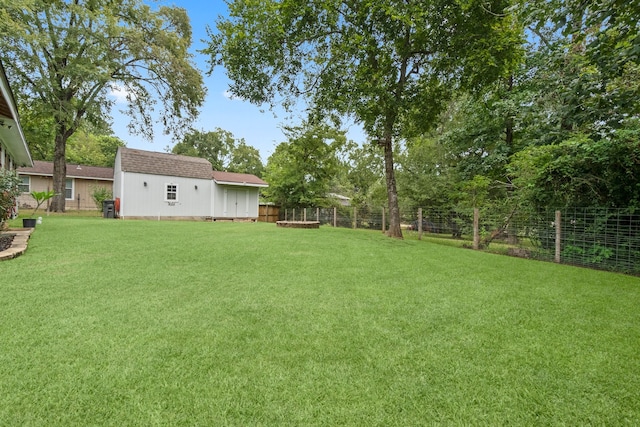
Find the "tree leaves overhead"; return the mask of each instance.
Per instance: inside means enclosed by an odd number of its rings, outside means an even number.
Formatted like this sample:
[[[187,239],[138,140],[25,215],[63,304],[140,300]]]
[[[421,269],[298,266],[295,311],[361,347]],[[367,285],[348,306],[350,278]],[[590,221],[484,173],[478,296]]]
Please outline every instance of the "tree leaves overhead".
[[[224,65],[232,82],[230,90],[235,96],[258,104],[282,101],[286,107],[304,97],[318,116],[352,114],[364,125],[369,134],[380,136],[390,109],[401,119],[395,132],[400,134],[403,123],[413,122],[405,128],[419,131],[432,125],[448,93],[457,86],[476,87],[501,75],[518,60],[519,33],[517,24],[503,15],[508,3],[499,1],[454,3],[447,1],[326,1],[261,0],[229,2],[229,19],[218,20],[217,33],[210,31],[212,39],[208,50],[212,66]]]
[[[83,131],[78,131],[68,140],[67,155],[67,160],[71,163],[108,167],[114,167],[116,154],[119,147],[124,147],[127,145],[122,140],[114,136],[106,135],[97,135]]]
[[[232,81],[231,92],[236,96],[257,104],[281,102],[287,108],[303,97],[309,107],[310,123],[320,123],[328,118],[337,123],[342,116],[351,116],[362,125],[370,138],[384,147],[385,173],[390,217],[389,236],[402,237],[394,172],[393,139],[415,136],[433,127],[452,92],[458,88],[476,89],[504,75],[518,61],[521,30],[516,22],[507,14],[508,0],[421,1],[413,0],[312,0],[304,2],[296,0],[238,0],[229,2],[229,17],[217,20],[217,34],[210,30],[211,42],[206,52],[211,58],[212,67],[223,65]]]
[[[278,145],[275,151],[269,158],[265,172],[265,179],[269,184],[269,188],[264,190],[265,196],[284,207],[303,207],[322,206],[326,204],[331,183],[339,168],[337,153],[346,143],[345,133],[332,128],[326,125],[315,125],[305,124],[301,126],[286,129],[288,141]]]
[[[64,194],[64,170],[66,141],[84,122],[97,123],[105,120],[115,102],[109,95],[115,89],[124,91],[126,99],[126,111],[132,118],[129,127],[133,133],[152,139],[153,135],[154,113],[158,113],[164,132],[180,135],[197,114],[205,95],[201,73],[194,67],[188,48],[191,43],[191,31],[188,17],[184,9],[163,6],[156,10],[139,0],[114,1],[110,0],[0,0],[1,22],[0,55],[20,101],[43,119],[53,117],[55,139],[54,162],[54,186],[57,193]],[[54,202],[54,209],[64,211],[64,200],[60,195]]]
[[[640,207],[640,126],[636,123],[615,134],[614,138],[595,141],[583,135],[577,134],[559,144],[531,147],[516,154],[511,165],[516,171],[515,183],[521,196],[535,206],[549,206],[559,208],[580,206],[607,207]]]
[[[402,198],[414,206],[424,203],[445,205],[472,195],[470,189],[485,179],[489,179],[488,196],[496,207],[504,202],[514,206],[525,204],[535,207],[564,207],[570,205],[612,207],[637,206],[640,165],[637,154],[638,140],[630,136],[637,135],[640,108],[640,62],[633,50],[639,39],[638,2],[553,0],[522,3],[517,12],[528,32],[525,60],[510,77],[475,93],[457,92],[446,113],[440,118],[438,131],[427,135],[435,142],[429,159],[424,158],[425,145],[411,144],[400,158],[399,185]],[[428,166],[435,161],[439,162],[437,173],[430,172]]]
[[[218,128],[213,131],[201,131],[193,129],[185,135],[184,139],[173,147],[172,152],[175,154],[179,154],[208,159],[214,170],[252,174],[261,177],[264,169],[260,156],[259,151],[253,147],[247,145],[243,139],[236,140],[231,132]]]
[[[130,105],[128,110],[137,120],[132,123],[132,131],[152,139],[151,115],[158,100],[165,114],[162,119],[165,130],[180,133],[180,128],[195,117],[204,98],[202,77],[191,61],[191,56],[187,50],[191,43],[191,30],[185,9],[162,7],[156,11],[139,1],[114,2],[105,0],[79,1],[3,1],[3,15],[7,20],[3,25],[4,34],[1,42],[3,62],[14,79],[17,96],[47,106],[56,120],[70,130],[83,119],[98,121],[107,116],[114,101],[109,95],[112,89],[120,88],[125,91]]]

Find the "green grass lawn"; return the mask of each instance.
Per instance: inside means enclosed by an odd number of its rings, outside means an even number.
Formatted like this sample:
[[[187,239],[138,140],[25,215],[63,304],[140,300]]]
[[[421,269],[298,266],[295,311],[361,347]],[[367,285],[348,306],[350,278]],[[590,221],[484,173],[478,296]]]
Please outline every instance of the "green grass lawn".
[[[31,238],[26,255],[0,264],[0,425],[86,426],[91,425],[232,425],[311,425],[404,426],[438,424],[475,425],[637,425],[640,421],[640,278],[489,254],[414,240],[390,240],[380,233],[323,227],[318,230],[281,229],[272,224],[120,221],[95,218],[45,217]]]

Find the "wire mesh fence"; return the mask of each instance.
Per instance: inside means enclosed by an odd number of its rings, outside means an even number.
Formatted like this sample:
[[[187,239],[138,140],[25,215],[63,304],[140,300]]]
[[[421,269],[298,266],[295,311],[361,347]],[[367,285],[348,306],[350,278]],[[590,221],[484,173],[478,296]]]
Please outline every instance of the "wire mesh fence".
[[[402,228],[407,236],[420,238],[424,236],[459,241],[461,245],[515,256],[563,263],[640,275],[640,214],[631,209],[609,209],[575,208],[560,210],[515,210],[499,211],[487,209],[478,210],[474,222],[474,209],[448,209],[423,208],[401,212]],[[388,229],[388,213],[382,208],[359,209],[344,206],[332,208],[280,209],[280,220],[317,221],[324,225],[381,231]]]
[[[640,274],[640,215],[628,209],[610,209],[572,208],[559,211],[547,210],[521,213],[515,216],[508,226],[515,238],[510,242],[519,250],[518,255],[570,264],[633,274]]]
[[[561,255],[565,262],[632,273],[633,274],[640,274],[640,216],[627,210],[609,209],[590,210],[582,209],[565,210],[562,215],[562,244]]]

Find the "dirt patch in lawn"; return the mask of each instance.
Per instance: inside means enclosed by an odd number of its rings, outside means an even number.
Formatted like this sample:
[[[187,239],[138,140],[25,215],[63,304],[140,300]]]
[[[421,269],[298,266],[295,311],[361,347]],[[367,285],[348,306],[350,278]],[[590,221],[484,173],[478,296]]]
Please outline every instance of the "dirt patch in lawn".
[[[2,233],[1,235],[0,233],[0,252],[10,248],[12,244],[15,234],[6,233]]]

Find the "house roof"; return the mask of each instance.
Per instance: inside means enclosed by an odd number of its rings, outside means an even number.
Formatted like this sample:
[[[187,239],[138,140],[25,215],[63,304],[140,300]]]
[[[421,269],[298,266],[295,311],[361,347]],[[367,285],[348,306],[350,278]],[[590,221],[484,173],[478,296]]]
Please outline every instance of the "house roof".
[[[345,201],[349,201],[352,199],[346,196],[335,193],[328,193],[329,196],[335,198],[339,200]]]
[[[18,166],[28,165],[32,165],[32,159],[19,120],[15,99],[8,82],[4,68],[0,61],[0,138],[1,142],[14,159]]]
[[[153,152],[123,147],[119,148],[121,167],[122,172],[140,173],[156,175],[172,176],[205,179],[211,179],[212,169],[211,163],[205,159],[194,157],[165,153]]]
[[[66,164],[66,174],[67,178],[77,178],[99,180],[106,180],[113,181],[113,168],[83,165],[73,164]],[[18,173],[21,175],[44,176],[53,176],[53,163],[44,161],[33,161],[34,167],[22,167],[18,168]]]
[[[217,183],[222,184],[235,185],[257,187],[268,187],[267,183],[256,176],[251,174],[247,174],[228,172],[217,171],[213,171],[212,175],[214,180]]]

